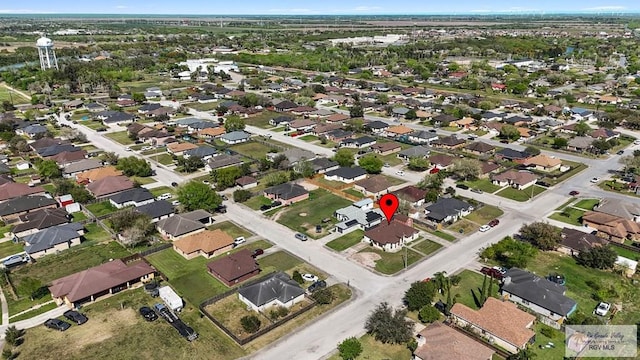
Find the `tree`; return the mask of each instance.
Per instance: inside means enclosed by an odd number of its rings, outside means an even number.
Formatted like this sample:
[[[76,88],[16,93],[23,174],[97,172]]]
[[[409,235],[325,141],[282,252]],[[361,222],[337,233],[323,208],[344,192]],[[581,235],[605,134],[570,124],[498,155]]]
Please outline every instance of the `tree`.
[[[531,146],[527,146],[524,151],[526,153],[531,156],[536,156],[540,154],[542,152],[537,147]]]
[[[101,157],[103,161],[110,165],[117,165],[119,159],[119,155],[118,155],[114,152],[106,152],[102,154]]]
[[[600,269],[612,269],[617,259],[617,254],[610,245],[605,246],[598,246],[591,248],[587,250],[580,251],[577,259],[580,264],[588,267]]]
[[[303,279],[301,274],[298,270],[294,270],[292,277],[292,279],[298,283],[298,284],[302,284],[304,283],[304,279]]]
[[[133,93],[132,96],[132,100],[139,104],[140,104],[146,101],[146,98],[144,94],[142,93]]]
[[[116,168],[122,171],[127,176],[133,176],[146,177],[151,176],[153,172],[151,166],[147,160],[133,156],[132,156],[119,159]]]
[[[187,159],[183,156],[179,156],[176,161],[177,166],[181,168],[183,172],[191,173],[196,171],[200,168],[204,167],[204,163],[200,157],[194,156],[189,156]]]
[[[413,120],[417,119],[417,114],[415,109],[410,109],[405,115],[405,119],[409,120]]]
[[[290,180],[289,173],[290,172],[284,171],[277,171],[279,172],[274,172],[269,174],[264,177],[263,176],[262,182],[267,186],[273,186],[285,183],[289,181]]]
[[[6,329],[5,334],[5,341],[9,344],[13,346],[17,345],[19,341],[19,339],[23,336],[24,332],[21,330],[17,329],[15,325],[11,325]]]
[[[361,354],[363,350],[362,346],[359,340],[354,337],[350,337],[341,342],[338,346],[339,353],[340,357],[344,360],[353,360],[357,358]]]
[[[428,282],[418,281],[411,284],[410,288],[406,291],[403,299],[409,311],[413,311],[418,310],[422,308],[427,305],[430,305],[435,295],[436,291],[436,284],[430,281]]]
[[[250,333],[254,333],[258,331],[261,325],[261,322],[257,316],[253,315],[247,315],[249,316],[245,316],[240,319],[241,325],[245,331],[249,332]]]
[[[333,293],[330,289],[324,288],[322,289],[316,290],[311,296],[317,304],[324,305],[326,305],[332,303],[334,299],[334,295]]]
[[[406,314],[406,310],[395,310],[386,302],[382,302],[370,314],[365,324],[365,328],[368,333],[373,335],[376,340],[385,343],[394,343],[398,344],[408,342],[412,337],[413,323],[405,319]]]
[[[577,136],[584,136],[591,131],[591,127],[585,122],[577,122],[579,123],[575,124],[574,130]]]
[[[220,190],[222,190],[232,186],[234,186],[236,180],[242,176],[242,172],[240,168],[236,167],[227,167],[220,169],[214,170],[211,172],[212,180],[216,183],[216,187]]]
[[[301,160],[296,163],[294,167],[294,171],[299,174],[303,177],[310,178],[315,174],[315,171],[313,167],[311,162],[307,160]]]
[[[39,175],[43,178],[48,180],[61,177],[62,173],[55,160],[42,160],[37,166]]]
[[[55,194],[59,196],[64,195],[70,194],[73,198],[75,202],[79,203],[84,204],[94,199],[94,197],[89,193],[87,189],[83,187],[72,181],[64,179],[54,180],[54,185],[56,189]]]
[[[418,313],[419,318],[422,323],[431,323],[439,319],[440,317],[440,313],[435,307],[430,304],[429,304],[420,309],[419,314]]]
[[[445,176],[443,172],[439,172],[435,174],[427,174],[417,185],[418,188],[425,190],[432,190],[436,191],[438,195],[442,192],[442,188],[444,181]]]
[[[518,353],[509,355],[506,360],[531,360],[536,357],[536,353],[529,347],[524,348],[526,349],[521,349]]]
[[[603,139],[596,139],[591,144],[593,148],[597,149],[600,153],[604,153],[609,150],[610,150],[612,146],[610,143]]]
[[[557,137],[554,139],[553,146],[553,147],[557,149],[561,149],[567,147],[568,145],[568,140],[565,138],[561,137]]]
[[[430,166],[430,164],[429,160],[423,157],[411,157],[409,160],[408,168],[411,170],[418,171],[423,171],[427,170]]]
[[[238,189],[240,190],[236,190],[233,192],[233,196],[234,202],[240,203],[244,202],[248,200],[252,197],[252,195],[251,191],[242,189]]]
[[[222,198],[208,185],[198,181],[193,180],[179,187],[177,191],[179,201],[186,211],[191,211],[199,209],[202,209],[209,212],[213,212],[222,204]]]
[[[504,139],[509,139],[514,141],[519,139],[520,138],[520,134],[518,130],[515,126],[508,124],[504,125],[500,130],[499,136]]]
[[[334,161],[338,162],[339,165],[343,167],[348,167],[352,166],[355,162],[354,156],[352,152],[350,150],[346,149],[341,149],[337,150],[333,158]]]
[[[239,131],[244,130],[245,126],[245,123],[243,119],[237,116],[231,116],[227,117],[224,122],[224,127],[226,132],[229,133],[227,132]]]
[[[380,173],[384,164],[383,161],[373,154],[368,154],[361,157],[358,162],[360,167],[362,167],[367,173],[372,174],[376,174]]]
[[[465,158],[454,161],[452,171],[456,176],[464,181],[471,180],[475,179],[479,177],[481,173],[481,165],[479,161],[475,159],[469,158]]]
[[[278,154],[273,158],[272,163],[272,167],[275,169],[286,169],[289,165],[288,159],[287,159],[286,155],[282,154]]]
[[[507,267],[512,267],[525,268],[529,262],[531,260],[537,255],[537,249],[532,245],[530,243],[516,240],[510,237],[506,237],[498,242],[481,251],[481,257],[485,259],[491,259],[496,261]]]
[[[151,222],[151,218],[145,214],[137,214],[135,219],[129,227],[124,229],[121,234],[119,238],[122,244],[128,247],[132,247],[137,245],[148,240],[148,236],[152,234],[155,230],[155,225]]]
[[[554,250],[562,238],[561,229],[546,222],[534,222],[532,223],[523,225],[519,231],[522,238],[541,250]]]
[[[349,109],[349,114],[351,118],[359,118],[363,117],[364,113],[363,109],[359,102],[355,104]]]

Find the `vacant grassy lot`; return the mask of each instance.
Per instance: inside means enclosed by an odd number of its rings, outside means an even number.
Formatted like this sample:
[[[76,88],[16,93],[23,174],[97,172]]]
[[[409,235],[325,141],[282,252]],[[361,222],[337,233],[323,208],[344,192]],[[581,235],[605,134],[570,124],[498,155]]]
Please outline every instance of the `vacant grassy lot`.
[[[469,221],[465,219],[460,219],[448,227],[447,228],[449,231],[460,234],[467,234],[477,230],[479,226],[479,225],[473,222]]]
[[[0,244],[0,258],[4,258],[24,251],[24,245],[21,243],[15,243],[12,241],[6,241],[1,243]]]
[[[567,291],[565,295],[575,300],[578,304],[577,311],[586,314],[590,314],[598,303],[593,296],[596,292],[594,286],[600,288],[600,292],[605,295],[607,302],[621,304],[623,309],[611,320],[611,324],[637,324],[640,320],[640,304],[637,300],[640,295],[640,288],[633,284],[633,280],[624,277],[613,272],[588,268],[578,265],[573,258],[552,253],[544,252],[539,252],[535,259],[531,261],[527,268],[540,276],[546,276],[554,271],[565,276]]]
[[[310,192],[310,193],[309,199],[294,204],[288,207],[279,217],[277,221],[293,230],[301,232],[313,237],[315,236],[315,226],[321,223],[323,219],[328,218],[333,220],[333,214],[337,209],[347,207],[352,202],[332,194],[325,190],[320,189]]]
[[[43,286],[54,280],[101,264],[107,262],[111,259],[118,259],[132,254],[115,241],[107,243],[75,247],[60,253],[45,256],[39,259],[34,263],[25,265],[10,271],[10,278],[17,292],[19,300],[14,299],[10,292],[5,289],[10,315],[26,310],[34,305],[51,300],[49,296],[33,301],[29,298],[32,292],[39,286]]]
[[[95,223],[89,223],[84,225],[86,231],[84,237],[87,242],[97,243],[105,241],[111,240],[111,235],[105,230],[100,226]]]
[[[14,104],[22,104],[29,103],[30,99],[28,99],[24,97],[20,94],[16,92],[5,87],[3,82],[3,84],[0,84],[0,102],[7,101],[11,102]]]
[[[359,340],[362,345],[363,351],[355,360],[386,360],[390,359],[397,360],[409,360],[413,358],[411,352],[404,344],[386,344],[376,341],[374,337],[368,334],[359,338]],[[338,353],[336,353],[327,360],[340,360],[342,359]]]
[[[474,296],[478,296],[481,290],[483,281],[483,275],[469,270],[465,270],[458,274],[461,279],[458,285],[452,287],[452,297],[456,297],[458,302],[468,306],[473,309],[479,309]],[[497,297],[499,287],[497,283],[494,283],[491,294],[491,296]],[[446,302],[446,297],[444,293],[438,298],[444,302]]]
[[[175,194],[175,188],[170,187],[166,186],[162,186],[160,187],[156,187],[148,190],[156,197],[162,194],[167,193]]]
[[[360,230],[356,230],[342,236],[327,243],[326,246],[332,249],[337,251],[341,251],[345,250],[358,243],[363,239],[364,231]]]
[[[346,184],[338,181],[327,180],[322,177],[323,178],[318,178],[313,180],[318,183],[319,183],[322,187],[330,189],[344,189]]]
[[[263,328],[271,324],[271,320],[263,313],[253,311],[244,303],[239,299],[237,294],[233,294],[217,302],[206,307],[206,311],[223,324],[228,329],[240,339],[245,338],[251,334],[246,332],[241,325],[240,321],[241,317],[254,315],[258,317],[261,323],[261,327]]]
[[[549,216],[549,218],[555,220],[574,225],[579,226],[581,225],[581,218],[585,211],[571,207],[566,207],[560,212],[555,212]]]
[[[226,221],[217,223],[207,228],[210,230],[220,229],[230,235],[231,237],[236,238],[241,236],[248,237],[252,236],[252,233],[246,229],[230,221]]]
[[[551,185],[555,185],[566,180],[580,172],[588,168],[588,166],[584,164],[580,163],[563,160],[561,165],[568,166],[572,167],[569,171],[559,174],[545,176],[542,180],[548,183]]]
[[[99,217],[105,215],[110,214],[118,210],[115,206],[114,206],[108,201],[104,201],[100,202],[87,205],[86,207],[94,216]]]
[[[360,199],[362,199],[366,196],[365,195],[358,191],[352,188],[347,189],[343,190],[344,193],[354,196]]]
[[[581,200],[572,207],[574,207],[582,209],[589,211],[593,210],[594,206],[598,204],[601,201],[598,199],[584,199],[582,200]]]
[[[248,157],[256,159],[262,159],[266,158],[266,154],[276,149],[272,147],[258,142],[251,141],[233,146],[230,149]]]
[[[493,193],[500,189],[501,187],[492,183],[490,180],[486,179],[477,179],[479,180],[470,181],[466,181],[462,183],[466,185],[471,189],[478,189],[484,192],[491,193]]]
[[[393,274],[405,268],[405,250],[401,250],[395,253],[386,252],[370,247],[362,250],[358,253],[369,252],[377,254],[382,258],[376,261],[375,269],[380,272],[386,274]],[[423,256],[408,248],[406,249],[407,259],[406,265],[407,267],[421,259]]]
[[[123,145],[129,145],[134,143],[134,141],[130,139],[127,131],[119,131],[121,132],[116,132],[105,134],[104,136],[113,140]]]
[[[170,283],[177,293],[184,297],[186,301],[190,302],[192,306],[196,307],[203,301],[229,289],[207,272],[206,263],[213,261],[200,256],[190,260],[187,260],[171,248],[170,248],[146,257],[148,261],[157,268],[161,272],[168,277]]]
[[[442,247],[443,246],[439,244],[430,240],[426,240],[418,242],[412,245],[411,248],[412,249],[416,250],[426,255],[429,255],[433,253]]]
[[[286,271],[291,269],[303,263],[303,260],[286,252],[282,251],[279,251],[274,253],[258,258],[258,262],[260,266],[263,273],[268,273],[274,271]]]
[[[511,187],[507,187],[499,192],[498,191],[497,195],[513,200],[517,201],[522,202],[526,201],[532,198],[532,191],[534,197],[546,190],[545,188],[535,185],[534,185],[524,190],[519,190]]]
[[[270,128],[272,127],[269,123],[270,120],[274,118],[282,115],[281,113],[270,111],[263,111],[262,113],[249,117],[244,120],[247,125],[256,126],[262,128]]]
[[[474,211],[465,218],[480,225],[485,224],[493,219],[497,218],[503,215],[505,213],[497,207],[489,205],[485,205],[479,209]]]
[[[317,136],[313,135],[304,135],[306,136],[299,137],[299,139],[308,142],[313,142],[320,139]]]
[[[157,300],[150,297],[141,289],[120,292],[110,298],[85,306],[83,310],[90,320],[81,326],[74,325],[66,332],[53,331],[42,326],[27,330],[24,340],[26,344],[19,347],[20,357],[26,359],[44,359],[51,358],[51,354],[68,359],[172,359],[180,360],[209,359],[232,360],[246,355],[245,351],[225,335],[206,318],[201,317],[197,310],[186,309],[180,314],[181,318],[199,334],[199,338],[193,342],[188,342],[168,323],[163,318],[150,323],[146,321],[137,313],[140,306],[152,306]]]
[[[245,202],[243,204],[254,210],[259,210],[262,205],[268,205],[274,202],[270,199],[269,199],[264,196],[255,196],[257,197],[253,197]]]
[[[194,109],[198,111],[210,111],[215,110],[218,106],[218,102],[214,101],[212,102],[202,103],[196,102],[185,105],[185,107]]]
[[[438,230],[427,231],[431,234],[448,241],[452,242],[457,240],[458,239],[454,236],[445,232]]]

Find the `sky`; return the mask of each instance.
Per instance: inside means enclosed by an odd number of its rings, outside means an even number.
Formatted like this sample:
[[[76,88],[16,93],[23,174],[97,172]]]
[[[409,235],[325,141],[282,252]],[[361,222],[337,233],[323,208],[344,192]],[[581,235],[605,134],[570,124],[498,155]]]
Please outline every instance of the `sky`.
[[[242,0],[236,1],[214,0],[196,0],[186,1],[164,0],[90,0],[86,1],[74,0],[24,0],[20,1],[0,1],[0,14],[62,13],[97,14],[180,14],[217,15],[323,15],[416,14],[472,14],[551,13],[582,12],[610,14],[619,13],[640,12],[640,1],[636,0],[521,0],[497,0],[489,1],[467,0],[457,0],[453,2],[429,0],[369,0],[365,1],[337,0],[323,0],[319,1],[301,0]]]

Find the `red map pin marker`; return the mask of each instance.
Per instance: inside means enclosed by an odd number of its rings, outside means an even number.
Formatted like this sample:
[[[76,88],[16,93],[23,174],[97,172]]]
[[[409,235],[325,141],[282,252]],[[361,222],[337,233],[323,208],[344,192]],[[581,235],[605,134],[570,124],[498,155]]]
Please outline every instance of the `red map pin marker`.
[[[379,201],[379,205],[385,216],[389,224],[399,206],[399,202],[397,196],[393,194],[386,194],[381,197]]]

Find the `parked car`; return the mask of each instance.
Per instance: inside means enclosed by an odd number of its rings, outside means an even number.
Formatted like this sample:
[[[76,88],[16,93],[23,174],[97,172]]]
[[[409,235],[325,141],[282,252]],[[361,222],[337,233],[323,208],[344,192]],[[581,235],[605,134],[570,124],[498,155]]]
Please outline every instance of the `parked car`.
[[[601,180],[599,179],[601,178],[595,177],[591,179],[590,182],[593,183],[597,183]]]
[[[300,233],[296,233],[295,235],[295,239],[296,238],[302,241],[307,241],[308,238],[307,235]]]
[[[602,316],[606,316],[611,306],[609,303],[604,302],[600,302],[594,311],[594,314],[597,315]]]
[[[469,191],[476,193],[481,194],[484,192],[481,190],[476,188],[473,188]]]
[[[261,212],[262,211],[265,211],[271,209],[271,204],[265,204],[260,207]]]
[[[252,254],[252,258],[253,256],[254,258],[260,255],[264,254],[264,250],[262,249],[255,249]]]
[[[436,130],[434,129],[429,129],[428,132],[436,133]]]
[[[131,148],[129,147],[125,147],[124,150],[127,151],[131,151]]]
[[[565,277],[563,275],[556,273],[552,273],[546,278],[550,281],[556,283],[560,285],[565,285],[566,281]]]
[[[499,220],[498,219],[494,219],[492,220],[487,224],[491,227],[494,227],[498,225],[499,224]]]
[[[23,254],[17,254],[19,255],[14,255],[7,258],[2,262],[2,265],[8,268],[11,267],[21,264],[26,263],[30,260],[30,258],[28,254],[21,255]]]
[[[491,229],[491,227],[490,226],[485,224],[486,225],[482,225],[479,229],[480,232],[485,232]]]
[[[178,183],[177,182],[173,182],[172,181],[171,186],[176,187],[178,186]]]
[[[315,282],[308,287],[308,291],[312,293],[318,290],[326,287],[326,283],[324,280],[320,280]]]
[[[172,206],[176,206],[180,205],[180,201],[176,200],[172,201],[171,204]]]
[[[319,280],[317,276],[309,273],[307,273],[302,275],[303,280],[310,282],[314,282],[314,283],[318,281]]]
[[[274,201],[273,203],[272,201],[271,207],[275,207],[283,205],[282,204],[282,202],[280,201]]]
[[[493,266],[492,269],[498,271],[501,275],[505,275],[507,271],[507,269],[503,267],[497,266]]]
[[[384,163],[383,167],[384,166],[385,167],[389,167],[392,166],[388,163]]]
[[[569,193],[570,196],[576,196],[580,194],[580,192],[575,190],[571,191]]]
[[[550,184],[546,182],[542,181],[537,181],[536,184],[544,187],[550,187]]]
[[[227,208],[226,205],[219,205],[215,210],[215,212],[221,213],[225,213],[227,212]]]
[[[624,154],[624,150],[619,150],[617,153],[617,155],[623,155]]]
[[[401,170],[397,170],[399,171],[396,171],[396,175],[403,176],[405,175],[405,172]]]
[[[246,241],[245,237],[241,236],[237,238],[234,241],[234,246],[237,246],[241,244],[246,242]]]
[[[71,327],[71,326],[72,325],[67,322],[57,319],[49,319],[45,321],[44,325],[48,328],[57,330],[61,331],[65,331]]]
[[[166,200],[172,198],[173,195],[170,193],[164,193],[156,197],[156,200]]]
[[[482,267],[480,271],[483,274],[485,274],[494,278],[498,280],[502,280],[503,276],[503,274],[499,271],[495,269],[487,267]]]
[[[321,233],[322,231],[322,226],[320,225],[316,225],[315,231],[317,232],[315,233]]]
[[[159,295],[158,284],[155,282],[151,282],[149,283],[144,285],[144,291],[152,297],[158,297]]]
[[[464,184],[458,184],[457,183],[456,188],[465,189],[463,190],[468,190],[469,188],[470,187]]]
[[[64,317],[78,325],[81,325],[87,322],[88,318],[84,315],[79,312],[73,310],[69,310],[63,313]]]
[[[158,316],[156,312],[152,309],[146,306],[139,308],[140,315],[141,314],[144,318],[144,319],[150,322],[154,321],[158,319]]]

